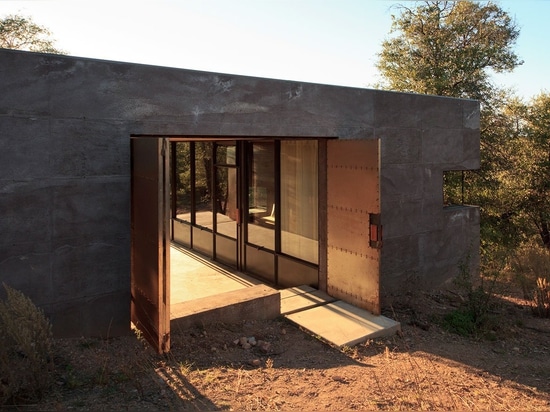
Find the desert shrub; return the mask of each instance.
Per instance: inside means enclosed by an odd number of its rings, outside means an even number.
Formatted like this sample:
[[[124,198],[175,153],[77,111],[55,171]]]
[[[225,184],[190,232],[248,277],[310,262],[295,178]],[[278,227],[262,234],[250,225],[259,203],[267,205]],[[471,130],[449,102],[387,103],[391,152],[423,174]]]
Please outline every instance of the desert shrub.
[[[512,278],[522,290],[524,299],[531,301],[532,312],[535,316],[546,317],[550,317],[550,252],[545,248],[533,242],[524,245],[516,251],[511,263],[511,270]]]
[[[537,278],[537,286],[534,292],[533,303],[533,313],[537,316],[548,318],[550,317],[550,282],[545,278]]]
[[[476,330],[476,322],[473,314],[471,311],[463,309],[458,309],[449,313],[444,316],[442,326],[447,330],[462,336],[468,336],[473,334]]]
[[[449,331],[464,336],[479,334],[484,335],[484,328],[491,324],[489,321],[489,314],[493,301],[493,289],[498,276],[499,271],[492,267],[485,265],[486,272],[485,276],[479,276],[473,273],[470,263],[470,256],[468,253],[459,263],[457,275],[453,282],[459,293],[462,297],[463,303],[460,307],[444,316],[442,322],[442,326]]]
[[[537,282],[539,278],[550,279],[550,252],[535,242],[528,242],[517,249],[513,255],[510,266],[511,278],[522,290],[524,299],[529,300],[533,299],[533,293],[537,288]]]
[[[0,302],[0,405],[30,402],[38,400],[50,386],[53,380],[52,331],[51,324],[40,309],[36,307],[30,299],[20,292],[3,284],[6,291],[6,299]]]

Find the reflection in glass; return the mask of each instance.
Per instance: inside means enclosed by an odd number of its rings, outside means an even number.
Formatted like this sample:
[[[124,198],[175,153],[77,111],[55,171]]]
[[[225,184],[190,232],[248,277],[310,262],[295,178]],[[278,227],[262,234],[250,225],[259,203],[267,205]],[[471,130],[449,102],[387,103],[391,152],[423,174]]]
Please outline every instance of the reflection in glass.
[[[213,225],[213,217],[212,208],[211,181],[213,161],[212,156],[212,142],[195,142],[195,220],[196,225],[212,229]]]
[[[247,227],[247,241],[253,244],[267,249],[274,250],[275,244],[275,191],[274,142],[251,143],[251,149],[249,159],[248,187],[249,213],[249,219]]]
[[[281,141],[281,252],[313,263],[318,264],[318,157],[317,140],[304,140],[300,141]]]
[[[235,142],[218,142],[216,145],[216,165],[236,165],[236,149]]]
[[[175,216],[179,219],[190,222],[191,202],[191,172],[190,147],[191,143],[187,142],[177,142],[175,145],[175,158],[176,156],[175,166],[176,170],[175,175],[176,207]]]
[[[237,206],[236,179],[236,168],[218,167],[216,169],[216,205],[217,233],[223,234],[232,238],[236,238],[237,230],[237,215],[238,211]]]

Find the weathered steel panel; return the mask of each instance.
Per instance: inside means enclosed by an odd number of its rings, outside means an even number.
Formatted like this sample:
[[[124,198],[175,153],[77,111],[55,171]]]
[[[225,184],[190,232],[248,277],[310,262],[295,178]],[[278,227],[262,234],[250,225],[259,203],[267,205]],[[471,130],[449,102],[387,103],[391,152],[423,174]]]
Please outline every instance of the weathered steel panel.
[[[170,348],[169,286],[169,264],[170,240],[169,209],[168,162],[164,160],[164,155],[168,156],[168,151],[164,149],[164,140],[153,138],[133,138],[131,142],[132,162],[131,197],[131,320],[135,326],[159,353],[169,352]]]
[[[379,249],[371,247],[369,241],[369,215],[375,213],[380,213],[379,166],[379,140],[334,140],[328,142],[327,173],[327,292],[333,296],[368,310],[376,314],[380,313]]]

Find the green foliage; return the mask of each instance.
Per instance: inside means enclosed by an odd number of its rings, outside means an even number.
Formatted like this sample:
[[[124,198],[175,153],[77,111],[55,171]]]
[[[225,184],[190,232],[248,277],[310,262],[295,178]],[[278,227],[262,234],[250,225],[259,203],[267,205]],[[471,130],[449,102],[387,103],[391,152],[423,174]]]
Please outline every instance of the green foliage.
[[[175,183],[177,199],[177,213],[188,213],[191,209],[191,205],[192,191],[194,190],[196,206],[199,210],[207,210],[211,209],[212,168],[213,158],[213,149],[212,142],[177,142],[175,145]],[[192,162],[195,166],[194,170],[195,174],[193,182],[191,178]]]
[[[475,176],[476,182],[472,191],[476,204],[482,205],[482,233],[483,245],[499,243],[513,249],[525,242],[535,234],[539,236],[542,245],[550,249],[550,136],[547,132],[550,128],[550,94],[541,94],[527,103],[522,102],[517,99],[500,95],[483,113],[482,148],[482,168]]]
[[[30,402],[38,400],[51,384],[53,377],[52,334],[51,325],[41,310],[36,307],[28,297],[4,284],[8,299],[0,302],[0,405],[10,403]]]
[[[455,285],[463,297],[464,301],[463,305],[457,309],[445,315],[442,321],[442,326],[449,331],[463,336],[478,335],[476,334],[486,335],[485,330],[489,324],[489,311],[492,304],[493,288],[500,271],[495,271],[487,284],[484,278],[479,278],[473,275],[470,269],[470,257],[468,254],[459,264],[459,272],[457,276],[454,280]]]
[[[550,180],[548,173],[548,140],[543,132],[549,128],[547,99],[543,96],[526,106],[508,91],[499,89],[491,81],[491,73],[510,71],[522,63],[513,50],[520,31],[509,15],[492,2],[452,1],[426,1],[398,6],[399,15],[394,16],[390,36],[383,44],[377,65],[385,82],[384,86],[393,90],[477,99],[481,100],[481,168],[476,172],[447,171],[444,176],[444,200],[446,204],[478,204],[481,210],[481,255],[487,259],[501,255],[501,248],[515,249],[534,233],[539,233],[542,239],[550,245],[550,232],[548,222],[549,201],[548,188]]]
[[[399,6],[400,15],[392,17],[392,36],[383,42],[377,66],[386,81],[388,88],[393,90],[485,100],[491,93],[490,70],[497,72],[510,71],[522,63],[513,51],[513,47],[520,32],[508,14],[492,2],[482,3],[467,1],[454,2],[448,1],[426,1],[412,8],[403,5]]]
[[[450,313],[446,314],[443,320],[443,327],[447,330],[453,333],[463,336],[469,336],[474,334],[477,328],[476,324],[476,320],[472,312],[468,310],[455,310]]]
[[[54,41],[50,39],[51,33],[48,29],[33,22],[31,18],[14,15],[10,15],[0,20],[0,48],[22,50],[58,54],[65,54],[65,52],[54,47]]]

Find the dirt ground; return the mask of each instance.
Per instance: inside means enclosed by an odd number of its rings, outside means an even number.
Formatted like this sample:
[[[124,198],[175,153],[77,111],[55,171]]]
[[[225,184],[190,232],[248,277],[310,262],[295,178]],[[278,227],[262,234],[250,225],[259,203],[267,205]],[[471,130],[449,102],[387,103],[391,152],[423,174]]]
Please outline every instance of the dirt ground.
[[[182,331],[172,331],[172,351],[166,356],[157,355],[141,340],[135,336],[105,340],[85,339],[56,341],[56,384],[40,404],[20,406],[21,410],[233,410],[492,410],[550,410],[550,320],[533,317],[526,301],[501,297],[492,312],[494,323],[485,337],[462,337],[442,330],[438,319],[456,306],[456,295],[442,291],[409,298],[383,313],[401,322],[403,332],[393,337],[372,340],[350,348],[334,348],[283,319],[210,326]],[[240,345],[252,337],[257,345]]]

